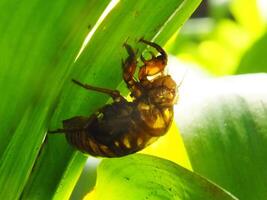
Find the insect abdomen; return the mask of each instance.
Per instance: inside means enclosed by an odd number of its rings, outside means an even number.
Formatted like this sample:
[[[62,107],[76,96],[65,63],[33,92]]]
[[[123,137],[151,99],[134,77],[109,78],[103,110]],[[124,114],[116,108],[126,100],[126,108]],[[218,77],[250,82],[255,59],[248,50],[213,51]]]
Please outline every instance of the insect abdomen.
[[[150,127],[146,125],[145,119],[142,119],[139,108],[134,103],[120,104],[114,104],[105,106],[101,111],[93,115],[89,118],[83,117],[76,117],[63,121],[64,128],[69,129],[79,127],[80,131],[67,132],[66,135],[68,142],[81,151],[94,156],[113,157],[117,157],[127,155],[139,151],[157,139],[159,135],[166,132],[166,130]]]

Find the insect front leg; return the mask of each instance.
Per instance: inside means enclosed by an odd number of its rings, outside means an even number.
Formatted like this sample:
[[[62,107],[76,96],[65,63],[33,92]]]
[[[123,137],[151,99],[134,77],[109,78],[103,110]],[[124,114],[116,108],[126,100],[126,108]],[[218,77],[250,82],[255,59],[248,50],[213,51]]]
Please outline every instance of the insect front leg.
[[[139,80],[142,81],[147,81],[147,76],[152,76],[158,73],[163,73],[165,67],[167,63],[167,55],[165,51],[157,44],[149,41],[143,40],[145,39],[140,39],[139,41],[152,47],[156,49],[160,54],[160,55],[156,57],[151,51],[150,53],[152,56],[153,57],[149,60],[145,60],[145,59],[141,54],[141,60],[142,60],[144,64],[140,69],[138,75]]]
[[[123,78],[128,87],[131,92],[131,96],[136,98],[140,96],[141,96],[141,90],[139,84],[134,78],[134,74],[136,70],[137,65],[137,61],[136,54],[130,45],[129,45],[125,43],[124,46],[129,56],[128,57],[125,61],[123,59],[122,62]]]
[[[157,44],[146,40],[142,38],[138,41],[141,42],[150,46],[154,48],[160,53],[164,60],[165,59],[167,62],[167,55],[163,48]]]

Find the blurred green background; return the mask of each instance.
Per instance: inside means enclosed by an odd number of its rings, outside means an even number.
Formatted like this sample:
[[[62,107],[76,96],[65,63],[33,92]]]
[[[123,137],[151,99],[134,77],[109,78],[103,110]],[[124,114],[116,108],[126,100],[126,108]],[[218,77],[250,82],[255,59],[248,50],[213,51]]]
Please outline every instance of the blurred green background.
[[[145,0],[102,0],[79,0],[75,1],[61,0],[53,1],[31,0],[20,1],[14,0],[1,0],[0,5],[0,120],[0,199],[61,199],[83,199],[89,191],[88,199],[132,199],[230,199],[265,200],[267,195],[267,174],[265,168],[267,164],[267,124],[267,97],[266,92],[267,50],[267,0],[161,0],[157,1]],[[119,89],[125,97],[129,93],[121,79],[121,59],[127,56],[122,44],[126,41],[141,53],[146,47],[136,42],[142,37],[162,45],[169,55],[169,72],[180,85],[180,98],[175,109],[175,122],[167,134],[142,152],[159,157],[137,155],[116,159],[96,159],[78,152],[68,144],[62,135],[47,135],[47,130],[60,127],[62,120],[79,115],[88,115],[111,100],[106,96],[81,90],[71,83],[71,77],[97,86]],[[89,42],[86,46],[85,37]]]
[[[184,61],[194,63],[200,67],[208,71],[212,74],[217,76],[231,74],[236,74],[258,72],[266,72],[266,59],[265,55],[266,45],[266,18],[267,8],[266,1],[262,0],[204,0],[193,16],[168,43],[167,48],[169,53],[175,55],[180,59]]]

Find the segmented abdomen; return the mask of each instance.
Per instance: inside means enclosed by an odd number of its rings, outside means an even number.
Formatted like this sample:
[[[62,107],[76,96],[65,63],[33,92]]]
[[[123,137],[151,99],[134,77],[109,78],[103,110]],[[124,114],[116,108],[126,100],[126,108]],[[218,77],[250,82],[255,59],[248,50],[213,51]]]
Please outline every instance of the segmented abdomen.
[[[76,125],[78,120],[80,124],[78,125],[81,129],[78,131],[66,133],[66,137],[69,143],[71,144],[79,150],[94,156],[113,157],[118,157],[130,154],[139,151],[156,140],[160,136],[166,133],[166,132],[172,119],[167,119],[166,123],[166,117],[162,111],[152,107],[139,103],[138,104],[130,102],[120,103],[115,103],[107,105],[98,112],[89,118],[81,117],[75,117],[71,119],[63,121],[64,128],[67,129]],[[167,114],[167,115],[171,117],[173,115]],[[153,110],[149,110],[150,107]]]

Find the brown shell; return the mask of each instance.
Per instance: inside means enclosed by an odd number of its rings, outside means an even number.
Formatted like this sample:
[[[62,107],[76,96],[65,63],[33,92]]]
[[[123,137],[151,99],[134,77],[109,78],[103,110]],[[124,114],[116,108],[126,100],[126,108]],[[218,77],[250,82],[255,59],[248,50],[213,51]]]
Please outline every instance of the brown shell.
[[[129,56],[122,64],[123,74],[123,78],[129,89],[133,100],[132,102],[128,102],[124,97],[120,95],[119,91],[102,88],[80,83],[79,81],[73,80],[74,83],[86,89],[95,91],[110,95],[113,99],[113,103],[103,107],[89,117],[77,116],[63,121],[63,129],[59,129],[54,131],[48,131],[51,133],[65,133],[68,142],[79,150],[94,156],[111,157],[118,157],[130,154],[139,151],[156,140],[160,136],[164,135],[169,128],[173,118],[173,107],[177,98],[177,86],[174,80],[168,75],[164,75],[164,69],[167,63],[167,56],[164,50],[158,44],[141,39],[140,42],[144,43],[154,48],[161,54],[157,57],[151,52],[152,59],[146,60],[141,54],[141,59],[144,65],[140,67],[138,75],[138,81],[134,76],[137,65],[137,59],[134,51],[128,44],[124,44]],[[148,76],[155,76],[156,78],[148,79]]]
[[[63,121],[64,129],[82,128],[84,130],[73,132],[66,132],[66,137],[69,143],[71,144],[81,151],[94,156],[111,157],[118,157],[137,152],[153,142],[161,135],[163,135],[167,132],[173,117],[173,112],[172,108],[164,108],[162,111],[156,108],[141,101],[142,102],[136,102],[114,103],[103,107],[100,111],[88,118],[84,117],[76,117]]]

